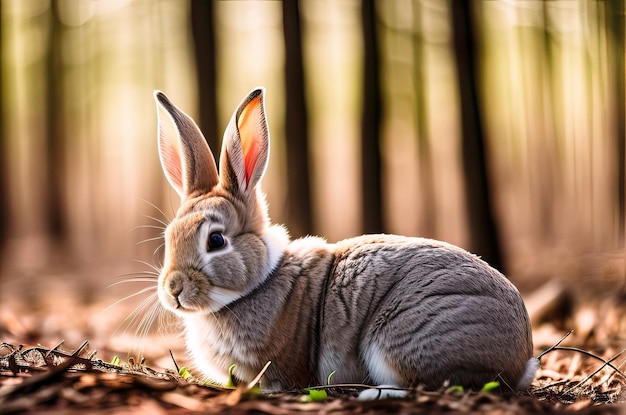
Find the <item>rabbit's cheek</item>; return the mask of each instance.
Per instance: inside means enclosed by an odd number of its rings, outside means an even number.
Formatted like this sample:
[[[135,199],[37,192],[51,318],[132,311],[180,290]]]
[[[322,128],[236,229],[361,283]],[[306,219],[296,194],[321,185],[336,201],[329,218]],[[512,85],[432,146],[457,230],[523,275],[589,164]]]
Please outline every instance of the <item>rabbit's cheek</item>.
[[[234,250],[227,255],[223,255],[221,252],[212,257],[202,268],[202,272],[206,275],[211,286],[211,290],[217,289],[218,294],[225,292],[229,295],[236,293],[239,298],[243,292],[249,291],[250,285],[256,275],[254,273],[254,268],[250,269],[249,258]]]

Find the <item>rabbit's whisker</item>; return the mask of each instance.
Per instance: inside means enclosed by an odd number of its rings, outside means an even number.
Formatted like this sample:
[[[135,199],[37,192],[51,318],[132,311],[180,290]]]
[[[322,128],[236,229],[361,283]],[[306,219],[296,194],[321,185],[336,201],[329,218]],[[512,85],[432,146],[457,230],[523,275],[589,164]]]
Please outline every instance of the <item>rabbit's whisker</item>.
[[[150,242],[155,241],[157,241],[162,239],[162,236],[155,236],[157,237],[147,238],[142,240],[138,242],[137,241],[137,245],[139,245]],[[160,247],[162,245],[161,243]]]
[[[157,212],[161,214],[164,219],[164,221],[162,221],[156,218],[148,216],[146,217],[153,219],[158,222],[163,223],[167,226],[167,224],[166,223],[171,221],[171,218],[166,215],[164,211],[156,205],[153,203],[145,199],[141,198],[139,199],[154,208]]]
[[[228,333],[228,331],[224,329],[222,323],[219,318],[218,318],[212,313],[208,313],[207,316],[208,317],[212,318],[216,324],[219,334],[219,337],[221,337]]]
[[[134,278],[130,278],[119,281],[113,283],[108,286],[109,288],[115,286],[127,283],[136,283],[140,282],[153,283],[157,281],[158,277],[159,276],[155,275],[151,274],[152,275],[140,276]]]
[[[158,273],[154,271],[138,271],[140,272],[135,272],[124,274],[118,276],[119,280],[109,285],[108,288],[115,285],[125,282],[135,282],[134,279],[136,277],[140,277],[149,278],[154,280],[158,280]],[[128,277],[134,277],[132,278],[126,278]]]
[[[158,301],[158,298],[155,293],[142,300],[136,308],[116,327],[115,332],[123,326],[124,326],[123,334],[125,334],[131,326],[140,319],[140,317],[144,315],[147,309],[152,306],[152,304]],[[135,296],[140,293],[135,293],[130,296]]]
[[[148,292],[157,290],[157,286],[149,286],[151,287],[146,287],[134,293],[117,300],[105,308],[103,311],[104,312],[108,311],[111,308],[125,301]],[[155,293],[154,298],[158,298]]]
[[[153,252],[153,256],[155,256],[156,257],[159,250],[165,247],[165,242],[162,242],[161,244],[157,246]]]
[[[225,304],[223,307],[227,310],[228,310],[230,314],[234,316],[234,317],[240,325],[241,323],[241,321],[236,313],[235,314],[232,310],[228,305],[229,304]]]
[[[153,221],[161,225],[161,229],[164,230],[168,226],[168,222],[167,222],[164,220],[162,220],[153,216],[148,215],[144,215],[144,217]]]
[[[145,341],[151,328],[153,327],[154,323],[161,314],[163,310],[160,305],[155,295],[145,299],[141,306],[141,310],[144,311],[143,315],[137,324],[133,336],[139,339],[136,351],[137,356],[143,356],[145,349]],[[134,322],[141,312],[139,308],[129,323],[129,327]]]
[[[131,228],[130,230],[133,231],[141,229],[157,229],[161,231],[163,231],[165,228],[163,226],[157,225],[150,225],[146,224],[144,225],[138,225]]]
[[[148,267],[157,273],[160,274],[161,269],[158,267],[152,264],[142,260],[135,260],[133,261]]]
[[[140,271],[124,274],[118,276],[119,280],[108,285],[107,288],[109,288],[125,283],[132,283],[141,282],[154,283],[158,280],[159,274],[154,271]]]

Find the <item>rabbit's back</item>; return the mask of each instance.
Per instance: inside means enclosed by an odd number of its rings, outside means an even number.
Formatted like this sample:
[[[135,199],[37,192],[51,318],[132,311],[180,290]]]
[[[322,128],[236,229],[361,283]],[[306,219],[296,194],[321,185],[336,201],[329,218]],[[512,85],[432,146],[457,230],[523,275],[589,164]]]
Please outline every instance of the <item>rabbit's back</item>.
[[[441,387],[444,381],[476,388],[500,377],[514,388],[532,354],[532,339],[528,315],[519,292],[504,276],[477,257],[453,245],[427,239],[382,235],[371,235],[346,240],[335,245],[335,258],[327,285],[322,320],[319,378],[335,370],[334,381],[361,382],[409,386],[421,383],[433,388]]]

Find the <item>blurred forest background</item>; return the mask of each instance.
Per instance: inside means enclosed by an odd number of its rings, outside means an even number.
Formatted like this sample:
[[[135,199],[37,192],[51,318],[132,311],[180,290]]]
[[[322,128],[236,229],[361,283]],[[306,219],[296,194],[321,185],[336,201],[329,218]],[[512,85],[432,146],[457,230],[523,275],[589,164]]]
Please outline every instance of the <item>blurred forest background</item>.
[[[294,237],[315,233],[334,241],[365,232],[388,232],[442,239],[476,252],[509,275],[525,291],[552,277],[576,284],[582,281],[605,282],[608,292],[624,290],[624,194],[625,184],[624,3],[620,0],[515,1],[369,0],[231,1],[189,0],[0,0],[0,192],[1,298],[23,301],[40,288],[51,302],[70,295],[86,303],[117,292],[104,289],[124,275],[160,262],[160,221],[173,217],[179,201],[160,171],[152,90],[160,89],[197,120],[217,155],[223,129],[239,101],[255,86],[265,86],[272,143],[271,163],[264,184],[273,221],[286,224]]]

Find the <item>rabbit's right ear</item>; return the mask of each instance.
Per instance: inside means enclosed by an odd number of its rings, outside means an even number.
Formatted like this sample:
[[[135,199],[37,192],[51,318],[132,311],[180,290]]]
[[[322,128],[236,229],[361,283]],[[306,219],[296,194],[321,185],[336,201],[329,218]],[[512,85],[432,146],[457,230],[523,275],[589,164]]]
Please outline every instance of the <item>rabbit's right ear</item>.
[[[159,154],[163,170],[169,182],[181,197],[184,200],[192,196],[208,193],[219,181],[217,167],[212,153],[203,135],[193,119],[175,106],[171,102],[163,92],[154,91],[154,97],[157,103],[159,139]]]
[[[220,158],[220,164],[222,184],[228,189],[243,194],[253,194],[253,190],[263,176],[267,167],[269,155],[269,132],[265,113],[264,96],[264,88],[259,88],[252,91],[242,102],[234,113],[225,131]]]

